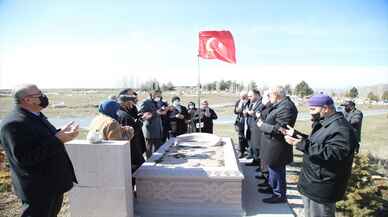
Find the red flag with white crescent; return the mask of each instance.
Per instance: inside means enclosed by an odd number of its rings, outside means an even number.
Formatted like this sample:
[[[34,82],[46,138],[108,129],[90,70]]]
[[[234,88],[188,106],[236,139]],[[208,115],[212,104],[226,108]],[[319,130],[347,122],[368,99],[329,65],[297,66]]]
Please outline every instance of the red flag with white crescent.
[[[233,37],[230,31],[200,31],[199,34],[199,56],[205,59],[218,59],[230,63],[236,63],[235,51],[235,47]]]

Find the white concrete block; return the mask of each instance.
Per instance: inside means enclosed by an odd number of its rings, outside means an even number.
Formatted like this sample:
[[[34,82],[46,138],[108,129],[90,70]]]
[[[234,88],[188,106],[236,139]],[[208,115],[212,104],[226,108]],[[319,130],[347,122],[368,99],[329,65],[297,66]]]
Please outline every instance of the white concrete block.
[[[75,140],[65,145],[73,163],[79,184],[74,187],[70,192],[70,208],[72,217],[133,217],[133,203],[130,154],[130,145],[128,141],[108,141],[98,144],[91,144],[83,140]]]
[[[71,190],[70,195],[70,211],[72,217],[129,217],[133,216],[132,202],[133,201],[129,202],[128,197],[128,193],[125,188],[98,188],[76,187]]]

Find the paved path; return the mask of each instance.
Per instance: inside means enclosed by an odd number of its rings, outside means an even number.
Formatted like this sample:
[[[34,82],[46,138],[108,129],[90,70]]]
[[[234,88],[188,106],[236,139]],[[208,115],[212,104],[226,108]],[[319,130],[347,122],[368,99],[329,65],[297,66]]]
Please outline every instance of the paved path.
[[[246,212],[246,216],[251,217],[295,217],[290,207],[287,203],[279,204],[267,204],[262,202],[262,199],[272,196],[268,194],[262,194],[257,192],[257,188],[258,180],[253,177],[257,174],[255,171],[256,167],[248,167],[243,164],[248,161],[242,159],[240,164],[244,174],[245,178],[243,185],[243,191],[242,195],[243,201],[243,207]]]

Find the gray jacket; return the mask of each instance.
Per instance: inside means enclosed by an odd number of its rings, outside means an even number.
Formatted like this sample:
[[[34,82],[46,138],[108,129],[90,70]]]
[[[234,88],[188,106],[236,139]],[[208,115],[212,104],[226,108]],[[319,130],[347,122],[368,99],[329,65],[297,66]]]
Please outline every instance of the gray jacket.
[[[358,143],[361,141],[361,130],[362,126],[363,114],[360,110],[356,109],[353,110],[349,112],[344,112],[344,115],[347,121],[350,123],[354,130],[356,138]],[[358,147],[355,148],[358,149]]]
[[[160,116],[157,112],[157,108],[155,102],[151,99],[146,99],[141,103],[139,112],[141,113],[150,112],[152,113],[152,117],[148,120],[144,120],[142,128],[143,133],[145,138],[148,139],[158,139],[162,138],[162,124]]]

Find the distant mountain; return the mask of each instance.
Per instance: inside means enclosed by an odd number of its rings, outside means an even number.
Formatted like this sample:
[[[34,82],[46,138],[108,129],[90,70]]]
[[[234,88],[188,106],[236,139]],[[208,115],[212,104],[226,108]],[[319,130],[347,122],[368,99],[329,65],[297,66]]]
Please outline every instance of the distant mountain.
[[[374,85],[362,87],[357,87],[359,92],[359,95],[365,97],[367,96],[369,92],[373,92],[375,94],[380,97],[383,93],[384,91],[388,91],[388,84],[377,84],[379,85]]]
[[[357,90],[358,88],[359,96],[362,97],[367,97],[367,96],[369,92],[373,92],[375,94],[380,97],[383,93],[383,92],[388,90],[388,84],[375,84],[377,85],[363,86],[356,86]],[[344,89],[346,88],[335,88],[337,89],[331,88],[333,89],[316,89],[314,90],[316,93],[323,92],[330,95],[333,95],[334,92],[337,96],[344,96],[350,89],[351,88]]]

